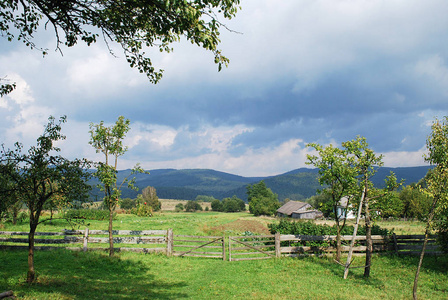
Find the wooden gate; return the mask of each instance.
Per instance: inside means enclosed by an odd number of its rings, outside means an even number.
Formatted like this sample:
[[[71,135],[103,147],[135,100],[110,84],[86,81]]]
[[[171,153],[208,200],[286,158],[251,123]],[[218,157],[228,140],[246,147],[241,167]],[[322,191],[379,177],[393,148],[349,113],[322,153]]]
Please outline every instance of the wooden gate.
[[[225,241],[224,237],[214,236],[203,236],[181,235],[174,235],[173,242],[173,255],[182,257],[187,256],[193,257],[212,258],[221,258],[222,260],[226,260]]]
[[[229,237],[229,261],[254,260],[264,259],[268,259],[276,257],[275,235],[258,235],[256,236],[237,236]]]

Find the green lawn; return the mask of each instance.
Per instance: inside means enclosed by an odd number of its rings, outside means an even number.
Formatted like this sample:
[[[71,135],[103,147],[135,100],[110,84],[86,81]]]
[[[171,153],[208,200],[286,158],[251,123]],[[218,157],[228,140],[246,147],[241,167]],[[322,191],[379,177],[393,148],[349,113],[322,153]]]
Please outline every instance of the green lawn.
[[[37,252],[35,264],[38,275],[37,283],[29,285],[24,282],[27,268],[27,253],[23,251],[0,251],[0,292],[12,289],[19,299],[226,299],[230,298],[249,299],[410,299],[412,295],[412,286],[418,257],[375,256],[372,264],[371,279],[362,278],[363,268],[353,269],[346,281],[342,279],[343,267],[333,262],[331,258],[287,258],[258,261],[227,262],[217,259],[183,258],[152,254],[120,253],[115,258],[109,258],[106,254],[97,252],[80,253],[61,250],[50,252]],[[245,226],[250,226],[255,231],[262,228],[273,219],[267,218],[256,218],[246,213],[227,214],[223,213],[162,213],[150,218],[140,218],[128,215],[119,215],[114,223],[115,229],[164,229],[173,228],[176,234],[217,234],[236,235],[245,231]],[[419,286],[419,299],[448,299],[448,256],[435,258],[425,258]],[[59,231],[63,228],[71,228],[63,220],[40,224],[37,231]],[[107,229],[107,221],[87,221],[79,228]],[[28,224],[15,225],[3,224],[1,230],[28,230]],[[363,265],[363,258],[357,258],[353,265]],[[412,223],[389,224],[389,225],[407,227]],[[423,230],[423,224],[419,224],[419,230]]]
[[[246,299],[406,299],[411,297],[412,284],[417,258],[374,257],[371,278],[366,281],[362,276],[362,269],[355,269],[346,281],[342,279],[343,268],[329,259],[317,258],[293,259],[287,258],[258,261],[229,262],[211,259],[168,257],[157,255],[122,253],[111,259],[105,254],[96,252],[82,253],[64,251],[50,252],[40,252],[36,254],[36,266],[38,273],[38,282],[31,285],[24,284],[24,277],[27,266],[25,250],[12,252],[0,251],[0,290],[13,290],[20,299],[176,299],[184,298],[199,299],[227,299],[231,298]],[[439,257],[436,262],[433,257],[426,259],[420,281],[419,292],[420,299],[446,299],[448,295],[448,259]]]

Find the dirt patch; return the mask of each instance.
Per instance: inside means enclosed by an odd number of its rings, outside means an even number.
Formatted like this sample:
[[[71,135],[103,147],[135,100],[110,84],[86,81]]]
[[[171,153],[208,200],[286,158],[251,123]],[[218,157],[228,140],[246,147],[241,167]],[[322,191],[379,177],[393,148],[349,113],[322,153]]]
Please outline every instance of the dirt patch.
[[[268,228],[263,224],[257,221],[249,220],[243,220],[239,219],[232,222],[211,228],[212,231],[224,232],[228,231],[226,232],[232,231],[236,233],[241,233],[247,231],[258,234],[268,234],[270,233]]]

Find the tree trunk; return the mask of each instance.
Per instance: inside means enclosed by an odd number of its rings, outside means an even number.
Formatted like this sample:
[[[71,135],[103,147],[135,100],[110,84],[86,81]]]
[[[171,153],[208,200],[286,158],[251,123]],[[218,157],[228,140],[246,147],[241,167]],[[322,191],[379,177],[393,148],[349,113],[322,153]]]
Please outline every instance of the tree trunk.
[[[368,278],[370,275],[370,269],[372,256],[373,246],[371,231],[371,224],[369,208],[369,203],[368,199],[366,199],[365,204],[365,216],[366,236],[366,257],[364,273],[364,277]]]
[[[358,212],[353,234],[350,245],[350,247],[345,266],[343,278],[345,279],[348,277],[349,267],[350,267],[353,250],[354,245],[360,219],[361,216],[363,203],[366,196],[366,189],[363,189],[358,209]]]
[[[110,211],[109,218],[109,229],[108,227],[109,235],[109,256],[114,256],[114,250],[113,235],[113,231],[112,233],[113,227],[113,208],[110,202],[109,207],[109,213]]]
[[[437,206],[438,199],[439,198],[435,197],[434,198],[431,209],[429,214],[425,231],[425,234],[424,241],[416,273],[414,281],[413,290],[413,300],[417,300],[417,292],[418,280],[420,271],[422,264],[429,235],[431,227],[431,223],[434,217],[436,204]]]
[[[37,222],[35,221],[33,217],[30,216],[30,231],[28,237],[29,241],[28,244],[28,269],[26,283],[30,283],[34,282],[35,278],[34,257],[34,252],[35,234],[37,226]]]
[[[342,246],[340,228],[338,223],[337,229],[336,244],[336,261],[339,262],[340,262],[341,256],[341,250]]]

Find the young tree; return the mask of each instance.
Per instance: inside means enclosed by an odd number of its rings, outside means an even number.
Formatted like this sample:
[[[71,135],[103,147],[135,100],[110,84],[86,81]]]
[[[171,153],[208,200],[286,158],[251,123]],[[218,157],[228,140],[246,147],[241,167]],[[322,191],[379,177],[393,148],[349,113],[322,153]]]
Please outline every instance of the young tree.
[[[119,184],[117,182],[117,176],[118,158],[127,151],[127,147],[122,144],[126,134],[130,129],[130,120],[120,116],[114,125],[109,127],[105,126],[103,121],[97,124],[90,123],[90,128],[91,140],[88,142],[95,148],[97,153],[103,152],[105,161],[97,163],[97,169],[94,175],[98,178],[101,183],[100,187],[104,193],[104,205],[109,209],[109,255],[114,256],[113,239],[113,215],[119,201],[121,194],[121,188],[123,184],[127,183],[129,188],[137,189],[134,185],[135,178],[129,181],[127,177]],[[137,172],[145,173],[137,164],[132,171],[131,175]]]
[[[19,143],[15,143],[15,150],[6,150],[4,146],[1,155],[1,164],[5,166],[2,176],[13,183],[13,188],[17,194],[21,195],[22,199],[29,210],[29,220],[30,224],[28,254],[28,265],[27,282],[32,283],[35,279],[34,254],[34,238],[37,226],[47,220],[39,220],[45,204],[51,199],[55,197],[60,197],[67,202],[75,200],[81,201],[87,199],[90,188],[86,181],[91,177],[88,169],[91,165],[89,161],[82,159],[69,160],[61,156],[55,154],[61,150],[55,146],[55,143],[66,138],[61,133],[61,125],[66,122],[66,117],[61,117],[58,123],[54,118],[50,117],[43,134],[37,140],[37,145],[30,148],[26,153],[22,153],[23,146]]]
[[[413,288],[413,299],[417,299],[417,294],[418,280],[420,271],[425,253],[428,237],[431,231],[434,227],[434,218],[436,214],[446,211],[448,207],[448,123],[448,117],[445,116],[443,121],[435,120],[431,126],[432,131],[428,137],[426,142],[428,153],[424,157],[427,162],[435,166],[434,169],[429,172],[425,178],[426,184],[424,191],[429,198],[432,199],[432,204],[427,219],[424,241],[420,257],[415,276]]]
[[[370,179],[376,172],[375,167],[383,165],[382,160],[382,155],[377,156],[368,146],[366,139],[358,136],[356,139],[341,144],[346,150],[350,157],[351,164],[356,173],[356,177],[359,182],[353,191],[360,191],[359,206],[357,220],[354,229],[353,237],[351,242],[350,249],[345,267],[344,275],[344,279],[347,278],[349,268],[351,261],[352,252],[359,222],[362,207],[364,206],[366,233],[366,259],[364,275],[365,277],[369,277],[370,271],[371,259],[373,248],[373,244],[371,236],[371,218],[369,206],[369,200],[374,197],[378,197],[378,195],[370,196],[369,193],[373,186]]]
[[[154,187],[148,186],[142,190],[142,194],[138,196],[140,204],[141,203],[145,203],[145,205],[149,205],[152,209],[154,211],[159,211],[161,208],[161,203],[158,198],[156,190]]]
[[[276,211],[280,206],[278,199],[278,195],[273,193],[271,189],[268,188],[263,180],[258,183],[251,185],[250,184],[246,187],[247,191],[249,206],[249,211],[256,216],[263,215],[268,215],[266,216],[274,215]]]
[[[108,44],[115,43],[121,47],[127,61],[131,67],[136,67],[141,73],[145,73],[152,83],[156,83],[162,78],[163,70],[156,70],[153,66],[151,60],[146,53],[148,48],[155,47],[161,52],[169,52],[173,51],[171,44],[183,38],[213,53],[215,62],[221,71],[222,65],[227,65],[229,61],[218,48],[220,41],[219,36],[221,27],[228,28],[217,19],[220,14],[225,18],[230,19],[235,16],[239,8],[240,0],[205,0],[177,1],[163,0],[159,1],[137,0],[118,1],[110,0],[75,0],[69,1],[37,0],[29,1],[1,0],[0,5],[0,35],[5,36],[9,41],[20,40],[32,49],[37,48],[47,55],[47,50],[38,48],[34,41],[34,37],[43,23],[45,28],[52,27],[56,37],[56,49],[61,51],[61,44],[71,47],[82,41],[88,45],[95,43],[100,36]],[[6,94],[14,88],[14,84],[6,83],[0,86],[0,95]]]
[[[340,149],[330,145],[326,147],[313,143],[306,145],[316,150],[317,155],[307,155],[307,164],[313,165],[319,169],[319,182],[324,188],[319,192],[330,196],[331,201],[322,202],[325,206],[331,206],[332,214],[335,220],[337,234],[336,235],[336,249],[337,247],[336,259],[339,263],[341,256],[341,249],[342,245],[341,238],[341,233],[346,223],[345,217],[349,205],[342,209],[345,210],[342,214],[338,213],[338,207],[340,207],[340,200],[344,197],[352,198],[353,191],[357,183],[356,176],[358,175],[350,160],[346,149]]]

